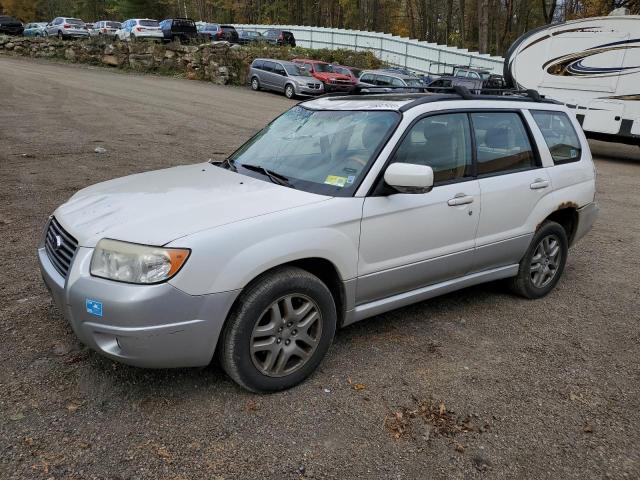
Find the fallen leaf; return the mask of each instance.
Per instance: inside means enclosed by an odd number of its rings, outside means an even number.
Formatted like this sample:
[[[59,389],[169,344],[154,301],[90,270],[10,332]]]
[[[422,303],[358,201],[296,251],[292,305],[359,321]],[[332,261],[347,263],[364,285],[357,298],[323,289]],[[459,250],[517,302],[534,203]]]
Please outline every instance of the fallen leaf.
[[[458,442],[454,442],[455,450],[460,453],[463,453],[465,450],[465,446]]]
[[[9,417],[10,420],[15,421],[19,421],[24,419],[25,417],[25,415],[21,412],[17,412]]]
[[[441,402],[439,406],[439,412],[440,416],[443,416],[446,412],[446,407],[444,403],[445,402]]]
[[[583,431],[586,433],[593,433],[593,427],[590,425],[588,424],[584,426]]]
[[[353,385],[353,389],[357,391],[360,391],[365,389],[366,387],[366,385],[362,383],[357,383]]]

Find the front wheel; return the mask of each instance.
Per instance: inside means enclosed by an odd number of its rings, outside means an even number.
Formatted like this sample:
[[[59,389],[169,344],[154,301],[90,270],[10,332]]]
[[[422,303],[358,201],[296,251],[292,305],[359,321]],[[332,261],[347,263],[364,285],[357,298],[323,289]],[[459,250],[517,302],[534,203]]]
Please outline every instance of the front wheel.
[[[260,85],[259,80],[255,77],[254,77],[251,82],[251,86],[252,90],[257,91],[260,89]]]
[[[285,88],[285,96],[289,99],[293,99],[295,95],[295,90],[292,84],[287,84]]]
[[[285,267],[266,274],[254,282],[242,293],[225,326],[219,348],[219,353],[222,366],[229,376],[240,385],[254,392],[273,392],[293,387],[308,377],[318,366],[328,351],[336,331],[337,317],[335,303],[327,286],[317,277],[302,269],[291,267]]]
[[[520,263],[517,276],[510,280],[510,289],[519,295],[531,299],[540,298],[548,294],[557,284],[564,270],[568,254],[568,239],[564,228],[559,223],[548,221],[543,223],[535,234],[529,247]]]

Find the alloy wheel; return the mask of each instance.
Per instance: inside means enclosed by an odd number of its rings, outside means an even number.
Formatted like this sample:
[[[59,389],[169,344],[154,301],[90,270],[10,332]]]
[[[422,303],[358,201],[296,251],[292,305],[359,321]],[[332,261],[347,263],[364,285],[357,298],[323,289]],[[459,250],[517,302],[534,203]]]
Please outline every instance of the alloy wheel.
[[[538,288],[542,288],[548,285],[555,277],[561,264],[562,254],[559,240],[556,235],[552,234],[542,238],[535,250],[530,263],[530,272],[532,284]]]
[[[250,349],[252,361],[255,367],[263,374],[270,377],[281,377],[289,375],[303,367],[313,355],[317,348],[322,335],[323,320],[318,306],[314,300],[304,294],[290,294],[280,298],[272,303],[262,314],[254,326],[250,341]]]

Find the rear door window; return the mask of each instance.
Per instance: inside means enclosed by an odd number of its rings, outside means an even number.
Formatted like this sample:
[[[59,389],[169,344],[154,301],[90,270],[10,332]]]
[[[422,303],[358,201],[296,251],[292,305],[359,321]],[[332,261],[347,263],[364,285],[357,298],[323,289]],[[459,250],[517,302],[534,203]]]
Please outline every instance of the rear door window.
[[[581,157],[581,145],[576,132],[569,118],[564,112],[544,111],[538,111],[532,110],[531,113],[537,125],[540,129],[553,159],[555,165],[571,162],[579,161]]]
[[[264,63],[265,62],[261,60],[257,60],[253,62],[253,68],[259,69],[263,69]]]
[[[528,135],[520,115],[515,112],[473,112],[471,116],[476,143],[477,171],[478,175],[494,175],[509,172],[531,169],[537,167],[536,160]]]
[[[265,61],[263,65],[263,70],[267,71],[268,72],[273,72],[275,69],[275,62]]]

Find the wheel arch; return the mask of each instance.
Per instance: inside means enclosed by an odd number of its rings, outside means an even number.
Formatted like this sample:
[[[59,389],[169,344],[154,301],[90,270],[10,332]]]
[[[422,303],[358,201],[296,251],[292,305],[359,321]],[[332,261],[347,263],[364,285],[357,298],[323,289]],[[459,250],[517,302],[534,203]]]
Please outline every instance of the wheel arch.
[[[338,326],[342,325],[345,319],[348,301],[346,288],[338,269],[334,263],[326,258],[318,257],[307,257],[288,261],[277,265],[272,266],[262,271],[256,275],[242,288],[229,312],[229,315],[233,310],[244,292],[267,275],[279,269],[289,267],[296,267],[306,271],[320,279],[328,288],[335,302],[338,319]],[[228,314],[225,323],[229,316]]]
[[[568,201],[566,204],[562,204],[554,211],[549,214],[538,226],[536,230],[546,221],[553,221],[561,225],[564,229],[567,236],[568,244],[570,247],[573,243],[578,225],[578,206]]]

